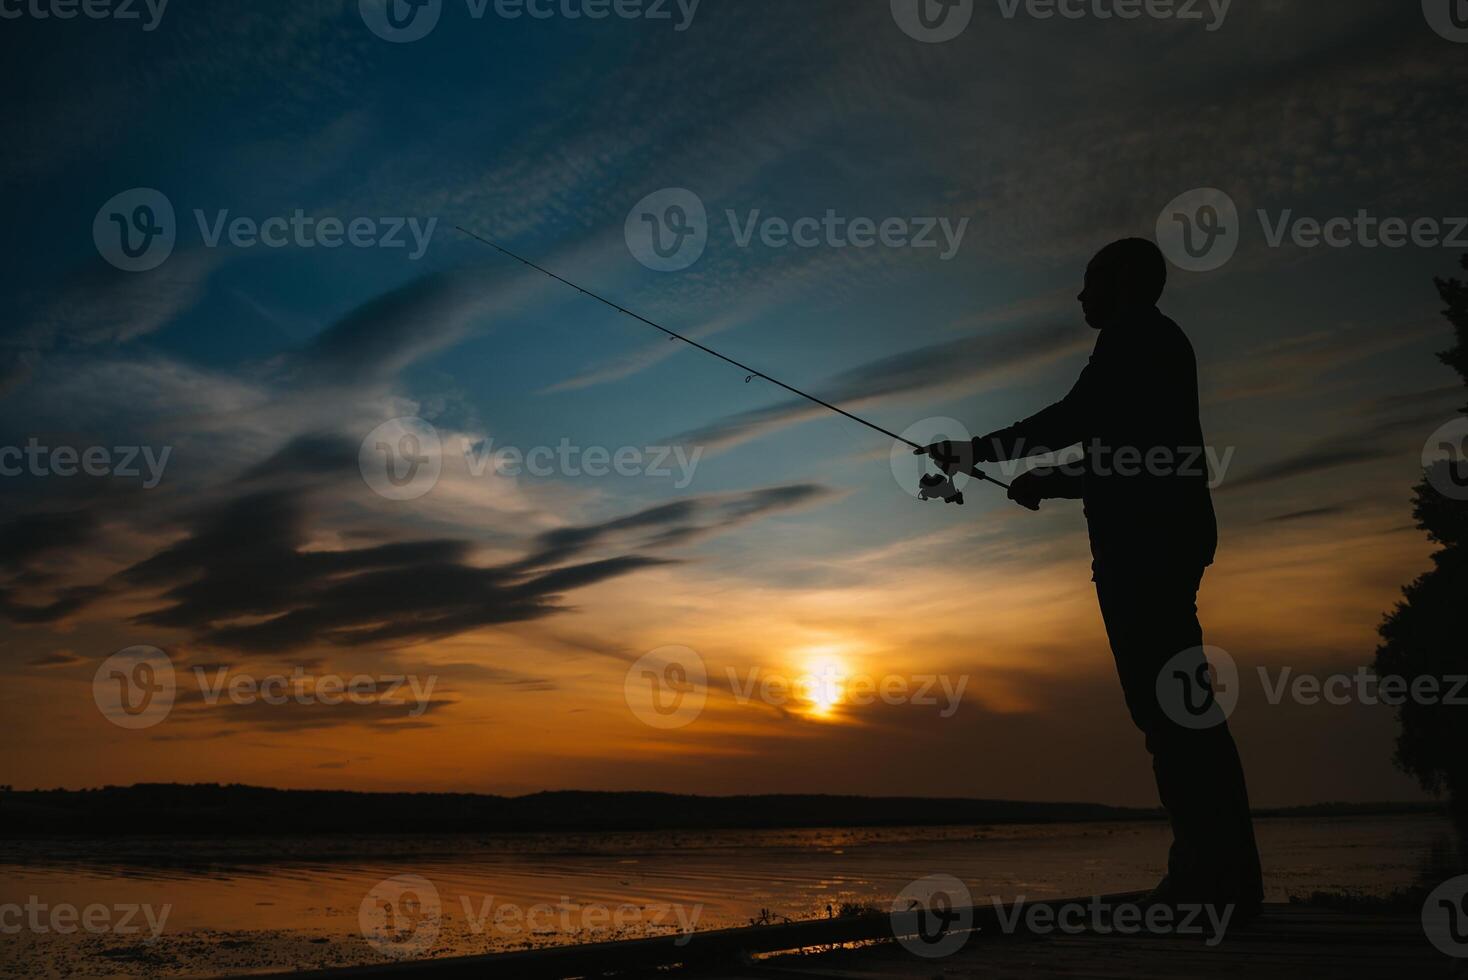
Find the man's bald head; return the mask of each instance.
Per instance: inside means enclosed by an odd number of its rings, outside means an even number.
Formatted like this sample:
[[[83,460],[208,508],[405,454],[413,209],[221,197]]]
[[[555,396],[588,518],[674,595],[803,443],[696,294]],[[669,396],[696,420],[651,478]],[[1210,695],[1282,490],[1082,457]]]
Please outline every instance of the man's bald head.
[[[1084,290],[1079,296],[1087,322],[1098,330],[1134,315],[1144,313],[1155,307],[1163,292],[1167,279],[1166,261],[1158,247],[1151,241],[1139,238],[1128,238],[1111,243],[1098,252],[1087,267]]]

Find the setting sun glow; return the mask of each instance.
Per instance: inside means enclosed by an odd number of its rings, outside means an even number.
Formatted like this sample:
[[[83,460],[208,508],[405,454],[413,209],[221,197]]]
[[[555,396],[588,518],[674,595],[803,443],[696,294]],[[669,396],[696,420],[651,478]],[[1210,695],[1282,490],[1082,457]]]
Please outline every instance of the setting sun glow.
[[[806,711],[810,716],[828,719],[845,700],[845,687],[850,675],[846,665],[840,659],[830,656],[824,656],[807,663],[806,670],[801,686],[801,696],[808,706]]]

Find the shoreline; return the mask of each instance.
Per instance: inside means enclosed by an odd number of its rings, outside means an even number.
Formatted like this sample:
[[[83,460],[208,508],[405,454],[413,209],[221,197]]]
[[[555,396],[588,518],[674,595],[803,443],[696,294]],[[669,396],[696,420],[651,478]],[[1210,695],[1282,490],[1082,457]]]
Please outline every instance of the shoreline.
[[[19,791],[0,787],[0,840],[133,839],[169,840],[437,837],[470,835],[493,836],[842,830],[920,827],[937,828],[1112,823],[1166,820],[1161,807],[1124,807],[1082,802],[1023,801],[974,798],[883,797],[812,794],[705,796],[634,792],[546,792],[511,798],[476,794],[396,793],[270,789],[248,786],[141,784],[92,790]],[[1296,806],[1254,806],[1255,819],[1447,814],[1446,805],[1433,801],[1326,802]]]

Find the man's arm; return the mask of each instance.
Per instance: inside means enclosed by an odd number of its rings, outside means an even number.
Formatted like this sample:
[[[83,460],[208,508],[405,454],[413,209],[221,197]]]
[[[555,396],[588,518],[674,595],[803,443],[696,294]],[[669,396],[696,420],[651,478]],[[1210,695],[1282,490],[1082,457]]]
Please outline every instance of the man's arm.
[[[1016,424],[973,440],[975,459],[980,462],[998,462],[1025,458],[1055,452],[1084,440],[1095,399],[1096,371],[1093,363],[1088,364],[1069,393],[1060,401]]]
[[[1034,488],[1042,499],[1083,499],[1085,484],[1085,472],[1078,468],[1078,464],[1073,463],[1064,468],[1029,472],[1021,477]]]

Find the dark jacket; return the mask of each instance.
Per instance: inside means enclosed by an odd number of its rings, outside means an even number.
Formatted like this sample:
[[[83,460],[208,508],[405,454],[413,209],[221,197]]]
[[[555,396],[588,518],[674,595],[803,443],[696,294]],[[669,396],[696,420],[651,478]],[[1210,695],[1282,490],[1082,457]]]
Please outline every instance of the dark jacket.
[[[1197,371],[1193,348],[1178,325],[1155,309],[1137,320],[1102,329],[1089,362],[1067,397],[1016,425],[974,440],[976,457],[992,462],[1034,456],[1080,444],[1085,455],[1081,461],[1041,474],[1043,496],[1084,499],[1096,573],[1203,567],[1212,563],[1217,543],[1217,526],[1208,485],[1209,475],[1199,415]]]

